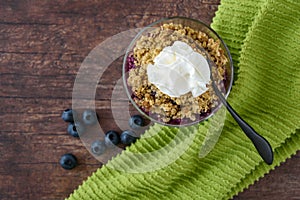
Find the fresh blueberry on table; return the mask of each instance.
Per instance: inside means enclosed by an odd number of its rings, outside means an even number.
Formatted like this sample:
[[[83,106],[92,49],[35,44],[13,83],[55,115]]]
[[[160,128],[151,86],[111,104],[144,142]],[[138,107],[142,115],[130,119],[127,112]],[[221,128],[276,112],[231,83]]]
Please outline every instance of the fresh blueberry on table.
[[[106,149],[105,142],[103,141],[98,140],[94,141],[91,145],[91,152],[94,154],[98,156],[104,153]]]
[[[105,138],[105,142],[107,146],[116,145],[120,143],[120,137],[118,133],[115,131],[111,130],[107,132],[106,131]]]
[[[127,130],[123,131],[120,137],[122,143],[126,145],[129,145],[133,143],[137,140],[138,137],[136,137],[134,132],[130,130]]]
[[[133,129],[137,129],[142,127],[143,125],[144,127],[144,121],[143,117],[142,117],[139,115],[134,115],[130,117],[129,122],[129,126]]]
[[[83,124],[89,125],[93,125],[97,123],[98,121],[97,113],[95,111],[88,109],[89,110],[85,110],[82,114],[82,121],[85,123]]]
[[[72,116],[76,113],[71,109],[67,109],[65,110],[64,110],[61,117],[65,122],[69,122],[73,123],[74,121],[74,117]]]
[[[67,128],[67,132],[74,137],[79,137],[80,133],[82,135],[84,133],[85,129],[84,125],[82,123],[78,121],[78,122],[73,123],[69,123],[69,124]]]
[[[67,169],[65,170],[70,170],[77,166],[77,161],[76,157],[72,154],[64,154],[61,158],[59,162],[62,168]]]

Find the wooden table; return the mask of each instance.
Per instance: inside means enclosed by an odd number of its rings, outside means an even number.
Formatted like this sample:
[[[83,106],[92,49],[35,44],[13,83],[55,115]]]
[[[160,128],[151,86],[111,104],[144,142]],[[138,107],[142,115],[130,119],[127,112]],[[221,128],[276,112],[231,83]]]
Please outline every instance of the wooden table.
[[[79,139],[75,139],[66,133],[66,125],[60,118],[63,109],[71,107],[72,99],[72,90],[77,71],[84,59],[93,48],[107,38],[120,32],[132,28],[141,27],[166,16],[172,16],[179,15],[199,19],[209,24],[219,4],[219,0],[181,1],[165,0],[161,2],[157,0],[151,1],[124,0],[114,1],[105,0],[99,1],[32,1],[0,0],[0,9],[0,118],[0,199],[28,199],[32,200],[39,199],[62,199],[66,197],[93,172],[101,165],[84,147]],[[296,155],[233,199],[300,199],[300,152]],[[80,165],[73,170],[67,171],[61,168],[58,162],[61,155],[69,152],[76,154]],[[100,102],[102,102],[103,115],[109,128],[110,120],[105,113],[110,113],[109,100],[100,96]],[[108,81],[104,88],[111,88],[112,83]]]

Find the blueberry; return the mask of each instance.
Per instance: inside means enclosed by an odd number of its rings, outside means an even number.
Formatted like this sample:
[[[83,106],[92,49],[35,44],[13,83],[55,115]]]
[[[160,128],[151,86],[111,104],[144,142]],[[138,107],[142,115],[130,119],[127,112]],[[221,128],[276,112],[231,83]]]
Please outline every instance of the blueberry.
[[[76,157],[72,154],[64,154],[61,158],[59,162],[61,166],[62,167],[67,170],[70,170],[77,166],[77,161]]]
[[[85,110],[82,115],[82,119],[85,124],[88,125],[93,125],[97,123],[98,121],[97,113],[95,111],[91,110]]]
[[[113,144],[114,145],[115,145],[119,144],[120,140],[120,136],[119,135],[116,131],[111,130],[109,131],[105,134],[105,142],[107,146],[109,146]]]
[[[129,120],[129,126],[133,129],[137,129],[143,126],[144,126],[144,119],[139,115],[133,115]]]
[[[71,109],[67,109],[63,111],[61,118],[66,122],[74,122],[74,117],[72,116],[76,113]]]
[[[85,129],[84,125],[78,121],[78,122],[73,123],[69,123],[69,124],[67,128],[67,132],[74,137],[79,137],[79,135],[82,135],[84,133]]]
[[[126,131],[123,131],[120,137],[122,143],[126,145],[128,145],[135,142],[137,138],[138,137],[136,137],[134,132],[129,130],[124,130]]]
[[[98,140],[94,141],[91,145],[91,149],[92,153],[99,156],[100,155],[104,153],[106,149],[105,142],[103,141]]]

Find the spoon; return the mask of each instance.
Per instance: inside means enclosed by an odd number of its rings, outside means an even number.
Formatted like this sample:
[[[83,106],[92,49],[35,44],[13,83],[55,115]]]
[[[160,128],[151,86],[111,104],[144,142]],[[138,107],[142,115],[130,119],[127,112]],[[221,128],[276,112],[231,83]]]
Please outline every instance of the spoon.
[[[212,86],[217,96],[225,107],[226,107],[229,112],[249,139],[251,140],[255,147],[258,152],[264,161],[270,166],[273,162],[273,153],[272,148],[268,141],[262,136],[257,133],[247,122],[242,119],[226,100],[225,98],[216,85],[211,73]]]

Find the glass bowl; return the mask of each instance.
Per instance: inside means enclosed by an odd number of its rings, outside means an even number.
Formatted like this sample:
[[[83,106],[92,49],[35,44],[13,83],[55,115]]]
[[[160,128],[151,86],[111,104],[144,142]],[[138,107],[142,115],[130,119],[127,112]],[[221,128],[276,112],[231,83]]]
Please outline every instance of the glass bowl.
[[[204,56],[209,64],[213,79],[226,98],[229,94],[233,83],[233,65],[231,56],[229,51],[225,44],[218,34],[203,22],[193,19],[181,17],[174,17],[170,18],[164,18],[142,29],[131,42],[126,52],[123,63],[123,82],[125,90],[129,99],[135,108],[145,117],[154,122],[169,126],[187,126],[204,121],[213,115],[222,105],[216,97],[212,88],[207,92],[206,96],[202,96],[191,99],[187,93],[187,97],[172,98],[168,95],[158,96],[161,92],[154,90],[151,83],[149,83],[145,70],[147,70],[147,63],[154,63],[153,59],[161,52],[164,47],[172,45],[176,41],[182,41],[187,43],[196,51]],[[189,103],[180,104],[177,99],[190,99]],[[160,104],[160,100],[165,103]],[[176,114],[172,115],[176,110]]]

